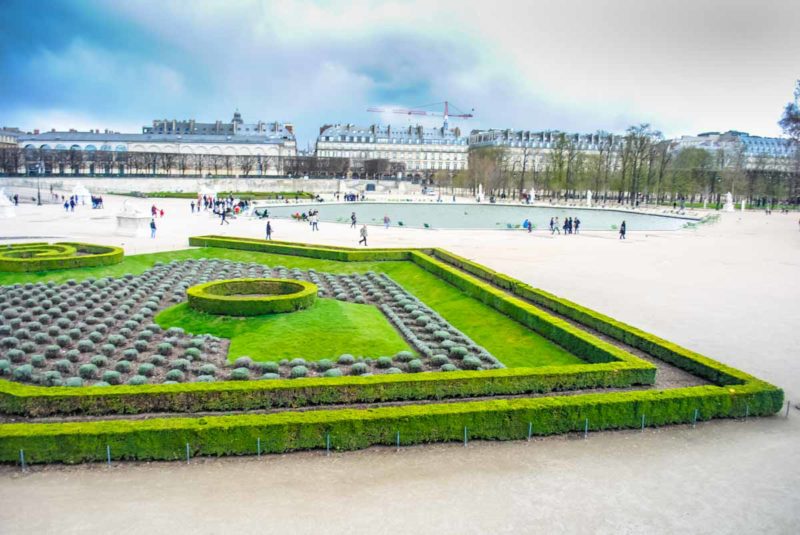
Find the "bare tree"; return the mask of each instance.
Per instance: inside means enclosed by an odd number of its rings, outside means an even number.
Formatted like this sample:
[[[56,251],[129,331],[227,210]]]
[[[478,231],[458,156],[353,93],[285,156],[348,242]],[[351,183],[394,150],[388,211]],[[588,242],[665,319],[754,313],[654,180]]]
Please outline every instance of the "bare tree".
[[[255,161],[253,157],[249,155],[241,155],[236,157],[236,164],[240,170],[242,176],[247,177],[250,173],[254,167]]]

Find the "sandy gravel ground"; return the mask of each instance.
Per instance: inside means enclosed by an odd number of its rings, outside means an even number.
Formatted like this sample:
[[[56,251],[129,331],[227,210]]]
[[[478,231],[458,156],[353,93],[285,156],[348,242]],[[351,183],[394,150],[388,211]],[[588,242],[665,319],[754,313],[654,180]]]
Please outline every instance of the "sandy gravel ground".
[[[800,437],[800,412],[793,408],[788,419],[777,417],[632,432],[591,434],[588,440],[570,436],[523,442],[441,445],[332,454],[313,452],[269,457],[194,461],[190,464],[167,463],[35,468],[24,474],[8,466],[0,470],[0,533],[408,533],[800,533],[800,462],[796,451]],[[373,228],[370,246],[439,245],[757,375],[784,388],[788,399],[800,402],[800,234],[797,215],[723,214],[720,222],[693,230],[657,233],[632,231],[624,244],[613,234],[599,232],[570,237],[497,231],[464,232]],[[27,236],[63,237],[105,243],[124,243],[129,253],[184,248],[188,235],[221,231],[218,222],[204,215],[190,217],[186,201],[161,201],[167,213],[156,240],[114,237],[112,217],[120,202],[110,197],[104,216],[87,209],[66,217],[57,207],[20,206],[18,219],[3,221],[0,238]],[[326,224],[314,235],[305,225],[276,220],[276,238],[353,246],[359,237],[345,225]],[[262,223],[240,219],[221,229],[223,234],[261,237]]]

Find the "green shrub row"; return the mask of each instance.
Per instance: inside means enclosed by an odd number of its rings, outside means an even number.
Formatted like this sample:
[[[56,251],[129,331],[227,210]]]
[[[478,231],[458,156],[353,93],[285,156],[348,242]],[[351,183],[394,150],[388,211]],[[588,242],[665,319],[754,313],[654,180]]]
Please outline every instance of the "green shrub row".
[[[37,272],[53,270],[109,265],[120,263],[124,255],[123,249],[118,247],[68,242],[60,242],[55,244],[37,243],[31,243],[7,245],[0,248],[0,271],[13,272]]]
[[[188,304],[192,308],[209,314],[239,316],[252,316],[268,314],[292,312],[312,306],[316,298],[318,289],[316,285],[307,281],[278,279],[242,279],[218,280],[193,286],[187,289]]]
[[[346,262],[393,261],[408,260],[409,249],[377,249],[361,250],[349,248],[332,246],[317,246],[287,242],[273,241],[244,238],[232,238],[208,235],[210,236],[189,237],[189,245],[199,247],[212,247],[263,252]]]
[[[341,377],[309,378],[278,381],[232,381],[209,383],[187,383],[168,385],[119,386],[74,388],[35,386],[0,380],[0,413],[33,417],[76,414],[89,415],[248,410],[298,407],[320,405],[442,399],[564,391],[593,388],[621,388],[654,382],[655,367],[633,363],[608,363],[493,370],[426,373],[407,375],[386,374],[369,377]]]
[[[754,379],[752,376],[668,341],[565,299],[559,297],[493,271],[477,263],[440,249],[434,249],[431,255],[442,259],[456,267],[509,291],[513,294],[564,316],[673,365],[718,385],[741,384]]]
[[[172,460],[185,458],[187,443],[191,456],[252,455],[257,452],[274,453],[325,448],[328,441],[333,450],[351,450],[378,445],[414,444],[464,440],[465,434],[469,440],[516,440],[528,437],[580,431],[637,428],[642,425],[657,426],[717,418],[768,415],[780,410],[783,402],[782,392],[753,383],[737,389],[709,386],[659,391],[643,391],[471,402],[445,403],[354,410],[348,409],[209,417],[29,424],[0,424],[0,462],[17,463],[22,449],[27,463],[105,461],[108,446],[114,460]]]
[[[458,288],[466,294],[481,301],[563,347],[583,360],[594,363],[621,361],[631,363],[635,362],[650,365],[627,352],[576,327],[568,322],[543,311],[532,305],[484,282],[460,271],[455,268],[419,251],[410,251],[412,261],[433,274]]]

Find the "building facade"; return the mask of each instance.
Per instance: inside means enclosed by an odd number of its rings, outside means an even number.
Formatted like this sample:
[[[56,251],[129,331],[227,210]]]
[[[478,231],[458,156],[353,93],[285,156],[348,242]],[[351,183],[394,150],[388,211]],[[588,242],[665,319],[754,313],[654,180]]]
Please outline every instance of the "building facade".
[[[598,154],[602,151],[620,150],[624,137],[607,133],[583,134],[554,131],[539,131],[501,130],[491,129],[489,130],[473,130],[469,137],[469,149],[477,149],[489,147],[501,147],[507,150],[507,165],[511,168],[521,171],[524,167],[528,169],[545,166],[549,155],[555,150],[568,145],[571,150],[576,150],[583,153]]]
[[[204,125],[217,123],[203,123],[192,133],[184,133],[182,125],[195,121],[180,121],[167,128],[148,127],[144,127],[142,134],[92,131],[49,132],[19,135],[17,143],[25,152],[27,171],[61,174],[75,170],[75,162],[80,162],[79,170],[94,174],[129,174],[134,164],[146,170],[150,161],[153,174],[220,174],[221,171],[228,175],[252,174],[258,176],[283,175],[283,159],[296,156],[296,142],[292,126],[276,122],[244,124],[238,112],[223,131],[228,133],[199,133],[209,131]]]
[[[18,139],[21,133],[18,128],[13,128],[3,127],[0,131],[0,148],[9,148],[18,146]]]
[[[320,158],[349,158],[352,177],[370,174],[370,162],[379,161],[391,162],[390,171],[385,174],[393,177],[420,178],[428,177],[439,171],[456,172],[467,168],[468,142],[467,137],[462,137],[459,129],[427,128],[421,126],[395,127],[388,125],[357,126],[352,124],[322,126],[315,147],[315,155]]]
[[[753,136],[746,132],[735,131],[721,132],[707,132],[692,136],[683,136],[676,140],[675,150],[680,150],[686,148],[697,148],[706,150],[714,154],[720,154],[729,162],[741,157],[744,169],[753,169],[761,167],[785,167],[792,158],[796,157],[797,146],[792,144],[789,139],[769,137]]]

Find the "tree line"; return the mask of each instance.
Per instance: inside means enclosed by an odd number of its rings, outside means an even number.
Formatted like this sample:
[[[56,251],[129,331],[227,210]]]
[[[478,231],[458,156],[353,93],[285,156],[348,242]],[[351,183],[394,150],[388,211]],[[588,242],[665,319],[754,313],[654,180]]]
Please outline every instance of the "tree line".
[[[487,195],[516,198],[534,188],[537,197],[568,200],[585,197],[587,190],[591,190],[598,201],[626,204],[678,202],[676,201],[720,203],[727,191],[752,203],[777,202],[800,203],[800,152],[797,141],[786,140],[795,147],[790,156],[774,156],[766,154],[746,154],[741,143],[733,150],[711,150],[695,147],[678,148],[675,141],[666,139],[648,124],[629,127],[624,136],[612,136],[602,132],[598,133],[599,142],[593,151],[584,150],[576,139],[566,134],[558,135],[550,148],[527,147],[515,149],[495,146],[470,149],[468,169],[455,174],[437,173],[435,180],[440,186],[477,191],[478,185],[482,185]]]

